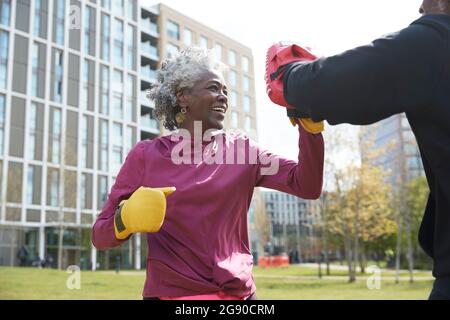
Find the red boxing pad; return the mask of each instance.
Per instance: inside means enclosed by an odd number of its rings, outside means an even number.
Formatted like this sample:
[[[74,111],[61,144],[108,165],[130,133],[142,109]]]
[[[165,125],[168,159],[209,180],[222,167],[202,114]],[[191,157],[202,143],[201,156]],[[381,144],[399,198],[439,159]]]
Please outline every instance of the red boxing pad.
[[[290,109],[295,107],[288,104],[284,98],[283,89],[283,75],[288,64],[299,61],[312,61],[317,59],[317,57],[307,49],[295,44],[289,44],[280,42],[271,46],[268,50],[266,58],[266,70],[265,74],[266,86],[266,91],[272,102]]]

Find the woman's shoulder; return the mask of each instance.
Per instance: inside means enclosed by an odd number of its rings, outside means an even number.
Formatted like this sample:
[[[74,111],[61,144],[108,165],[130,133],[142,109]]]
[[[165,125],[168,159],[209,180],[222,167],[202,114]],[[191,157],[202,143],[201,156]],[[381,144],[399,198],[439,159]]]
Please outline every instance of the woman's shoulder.
[[[159,136],[152,139],[148,139],[142,140],[139,142],[142,144],[142,148],[146,150],[147,151],[159,152],[163,152],[165,150],[170,150],[173,143],[172,138],[172,134],[170,135]]]
[[[145,139],[137,142],[129,152],[131,154],[137,154],[141,155],[145,157],[151,155],[164,153],[164,151],[170,151],[170,136],[160,136],[152,139]]]

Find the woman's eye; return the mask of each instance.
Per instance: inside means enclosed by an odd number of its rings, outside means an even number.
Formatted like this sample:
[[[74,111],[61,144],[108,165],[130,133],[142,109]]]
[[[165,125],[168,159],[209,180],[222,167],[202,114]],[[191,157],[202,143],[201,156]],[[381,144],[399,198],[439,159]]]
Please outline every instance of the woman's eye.
[[[215,91],[220,91],[220,90],[219,86],[217,86],[213,85],[215,86],[210,86],[209,89]],[[224,95],[228,96],[226,95],[228,95],[228,91],[227,90],[223,90]]]

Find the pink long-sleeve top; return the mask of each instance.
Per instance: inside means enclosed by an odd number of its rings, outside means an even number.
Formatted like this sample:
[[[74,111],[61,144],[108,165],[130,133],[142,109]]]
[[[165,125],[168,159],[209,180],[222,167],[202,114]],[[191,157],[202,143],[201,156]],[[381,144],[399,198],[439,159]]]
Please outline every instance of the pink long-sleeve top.
[[[118,175],[106,202],[93,227],[92,240],[97,249],[115,248],[124,242],[116,239],[114,229],[114,212],[121,201],[130,197],[140,186],[151,187],[175,186],[177,191],[167,197],[166,217],[159,232],[147,234],[148,247],[147,274],[143,292],[143,297],[188,296],[220,292],[239,297],[249,296],[256,290],[252,274],[253,264],[248,235],[247,214],[255,187],[266,187],[307,199],[319,198],[322,189],[324,150],[323,138],[321,134],[312,135],[299,126],[299,149],[298,162],[286,159],[259,148],[255,142],[248,138],[219,131],[213,136],[212,141],[202,142],[201,153],[217,156],[217,141],[223,142],[223,159],[234,149],[234,165],[228,160],[218,164],[203,160],[190,164],[175,164],[171,157],[173,150],[180,142],[172,141],[171,135],[138,142],[129,153]],[[258,155],[258,161],[246,161],[242,164],[237,163],[238,149],[245,144],[245,153]],[[278,163],[278,169],[267,174],[263,169],[271,166],[267,159]],[[190,158],[194,159],[196,150],[192,148]],[[182,141],[193,146],[193,139]],[[186,156],[183,151],[178,154]],[[266,160],[260,161],[265,156]]]

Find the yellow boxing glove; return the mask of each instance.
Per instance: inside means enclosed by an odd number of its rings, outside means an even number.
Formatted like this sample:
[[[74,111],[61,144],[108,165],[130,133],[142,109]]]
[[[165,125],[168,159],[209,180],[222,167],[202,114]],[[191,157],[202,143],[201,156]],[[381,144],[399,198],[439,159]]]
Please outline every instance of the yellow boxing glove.
[[[324,131],[324,121],[316,122],[309,118],[293,118],[291,117],[289,118],[293,126],[296,126],[298,122],[306,131],[313,134],[317,134],[323,131]]]
[[[154,188],[141,187],[135,191],[128,200],[123,200],[116,210],[114,224],[116,238],[120,240],[126,239],[131,233],[146,232],[158,232],[165,218],[166,206],[166,198],[177,189],[174,187]]]

